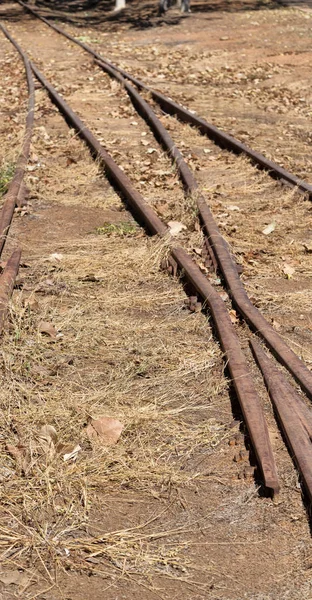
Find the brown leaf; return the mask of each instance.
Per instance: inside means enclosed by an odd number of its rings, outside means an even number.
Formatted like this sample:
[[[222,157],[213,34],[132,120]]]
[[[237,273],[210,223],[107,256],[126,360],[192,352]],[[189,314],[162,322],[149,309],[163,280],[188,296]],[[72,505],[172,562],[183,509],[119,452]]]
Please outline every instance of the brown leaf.
[[[73,445],[69,445],[64,448],[63,449],[63,453],[65,449],[65,453],[63,454],[63,458],[65,462],[71,460],[75,461],[77,459],[78,453],[78,452],[82,450],[81,446],[78,444],[71,444]]]
[[[92,419],[87,428],[87,434],[91,442],[92,441],[98,441],[105,445],[112,445],[116,444],[120,436],[124,426],[120,421],[110,417],[101,417],[97,419]]]
[[[229,311],[230,321],[231,319],[232,324],[233,324],[237,323],[238,319],[236,311],[232,309],[232,310]]]
[[[55,339],[57,335],[57,331],[53,324],[48,322],[42,321],[39,325],[39,332],[43,334],[46,334],[52,338],[54,338]]]
[[[25,473],[27,469],[30,464],[30,457],[26,447],[21,444],[14,446],[10,444],[6,444],[6,449],[9,454],[16,460],[17,467],[20,472]]]
[[[38,439],[40,443],[42,449],[49,459],[51,459],[55,456],[56,450],[55,446],[57,442],[57,433],[55,429],[52,425],[43,425],[38,435]]]
[[[29,309],[34,311],[38,309],[39,307],[39,303],[37,299],[34,295],[32,295],[25,299],[24,304],[25,308],[29,308]]]

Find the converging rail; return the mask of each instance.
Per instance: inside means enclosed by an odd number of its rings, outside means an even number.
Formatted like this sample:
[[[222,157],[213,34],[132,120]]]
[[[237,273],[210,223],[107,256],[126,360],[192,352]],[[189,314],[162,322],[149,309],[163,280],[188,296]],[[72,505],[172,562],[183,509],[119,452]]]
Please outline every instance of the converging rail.
[[[260,168],[267,170],[269,174],[275,178],[286,182],[296,187],[302,192],[306,194],[312,199],[312,186],[281,167],[276,163],[268,159],[262,154],[253,150],[241,142],[188,110],[145,84],[140,80],[134,77],[119,67],[114,65],[95,51],[85,43],[72,36],[56,25],[41,15],[22,0],[16,0],[19,4],[50,27],[74,43],[78,45],[98,60],[117,71],[125,78],[133,82],[139,89],[147,91],[151,94],[154,100],[159,103],[162,109],[169,114],[176,115],[182,121],[196,126],[200,131],[222,147],[239,154],[245,154]]]
[[[225,360],[237,394],[253,448],[262,474],[264,485],[275,495],[279,490],[277,470],[262,405],[238,337],[225,304],[208,279],[195,262],[182,247],[175,247],[167,226],[149,205],[94,135],[33,63],[29,63],[36,77],[48,92],[51,99],[71,126],[86,143],[94,157],[99,159],[109,177],[114,183],[139,220],[151,234],[168,238],[171,247],[169,261],[175,272],[178,266],[209,308],[225,355]],[[146,89],[159,96],[183,111],[182,107],[154,91],[104,59],[85,44],[67,34],[28,7],[22,0],[17,1],[58,32],[79,45],[94,56],[98,65],[122,84],[130,96],[137,111],[147,122],[158,140],[166,150],[176,166],[185,189],[185,193],[195,199],[200,217],[212,257],[222,274],[234,305],[246,321],[265,341],[273,353],[294,377],[312,400],[312,373],[277,333],[260,312],[251,302],[239,277],[237,266],[192,173],[169,134],[149,105],[125,78],[132,80],[139,89]],[[306,459],[312,452],[310,435],[312,430],[312,412],[277,368],[253,340],[252,350],[262,372],[287,441],[303,480],[310,502],[312,502],[312,462]],[[282,169],[270,161],[255,153],[258,157],[258,165],[268,169],[271,175],[273,170],[268,164],[277,168],[274,172],[275,176],[281,177],[311,196],[312,187]],[[244,152],[254,160],[246,146],[217,130],[220,133],[241,146],[240,152]],[[266,160],[266,165],[260,163],[259,156]],[[229,148],[238,152],[238,147]],[[186,111],[193,118],[198,118]]]
[[[86,44],[75,38],[40,15],[21,0],[16,1],[45,23],[95,57],[98,64],[122,83],[134,101],[135,108],[141,113],[177,165],[178,170],[188,193],[193,194],[198,187],[197,183],[179,151],[168,133],[147,103],[124,79],[128,78],[141,89],[149,90],[156,101],[160,100],[162,108],[171,107],[179,109],[179,118],[183,115],[187,115],[188,122],[192,124],[200,124],[200,128],[207,127],[221,135],[238,150],[247,154],[260,166],[264,167],[272,174],[287,181],[312,197],[312,186],[300,180],[260,154],[249,149],[245,145],[198,118],[164,96],[153,90],[121,69],[115,66]],[[225,281],[231,297],[236,308],[251,328],[262,337],[281,364],[287,368],[312,401],[312,373],[294,352],[289,347],[250,300],[241,281],[225,241],[221,234],[210,210],[204,198],[197,191],[195,195],[199,212],[202,220],[207,237]]]

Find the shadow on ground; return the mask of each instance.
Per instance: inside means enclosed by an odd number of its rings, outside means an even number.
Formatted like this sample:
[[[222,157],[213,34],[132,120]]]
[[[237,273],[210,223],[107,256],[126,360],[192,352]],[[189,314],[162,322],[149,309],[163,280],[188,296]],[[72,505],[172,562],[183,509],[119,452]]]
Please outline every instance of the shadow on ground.
[[[159,15],[158,0],[151,0],[145,3],[138,0],[126,0],[126,9],[114,13],[114,0],[37,0],[30,5],[43,16],[52,19],[70,23],[81,27],[100,24],[105,22],[113,30],[124,26],[128,28],[140,29],[165,25],[178,25],[182,19],[189,18],[190,15],[182,14],[175,8],[170,9],[165,15]],[[209,13],[216,12],[238,12],[250,10],[268,10],[298,6],[304,8],[312,8],[312,0],[195,0],[191,1],[192,15],[198,14],[204,19],[210,19]],[[21,13],[21,7],[16,4],[16,9],[8,11],[0,11],[0,16],[10,20],[19,20]]]

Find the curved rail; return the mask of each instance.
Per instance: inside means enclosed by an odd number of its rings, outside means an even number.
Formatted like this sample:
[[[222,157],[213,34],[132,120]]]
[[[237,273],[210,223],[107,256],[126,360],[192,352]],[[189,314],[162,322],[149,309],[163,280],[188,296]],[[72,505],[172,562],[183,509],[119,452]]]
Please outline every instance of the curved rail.
[[[279,483],[272,449],[261,403],[248,368],[247,362],[240,346],[239,340],[231,322],[227,309],[219,295],[194,262],[182,248],[173,248],[171,253],[174,261],[181,267],[209,307],[215,323],[226,358],[228,368],[232,377],[258,463],[262,473],[265,486],[275,494],[279,491]],[[51,98],[70,124],[75,128],[80,137],[84,139],[93,153],[99,158],[131,206],[144,222],[151,233],[163,236],[170,235],[167,227],[159,218],[151,207],[149,207],[138,191],[134,189],[130,180],[119,168],[111,157],[81,120],[60,96],[52,86],[32,63],[32,68],[37,78],[47,90]]]
[[[119,72],[123,77],[133,82],[139,89],[148,91],[156,102],[158,102],[164,111],[170,114],[175,115],[182,121],[188,123],[197,127],[201,133],[205,134],[217,144],[237,154],[244,154],[250,158],[255,165],[262,169],[267,170],[270,175],[275,178],[286,182],[296,187],[302,192],[306,194],[312,199],[312,186],[286,170],[273,161],[269,160],[262,154],[253,150],[232,136],[226,133],[173,101],[169,98],[151,88],[119,67],[116,66],[96,52],[89,46],[63,30],[58,26],[52,23],[29,6],[22,0],[16,0],[19,4],[50,27],[68,39],[82,48],[97,59],[105,63],[110,67]]]
[[[203,197],[199,195],[197,199],[197,205],[207,234],[235,307],[244,318],[251,328],[261,336],[279,361],[287,368],[308,396],[312,400],[312,373],[301,360],[289,347],[250,300],[239,277],[236,265],[233,261],[226,243],[220,232],[211,212]],[[183,113],[187,112],[191,119],[199,120],[193,114],[180,107],[167,98],[156,92],[121,69],[104,59],[85,43],[78,40],[47,20],[25,4],[22,0],[17,1],[32,13],[58,32],[81,47],[96,58],[98,63],[115,77],[119,79],[134,100],[136,105],[140,107],[143,115],[160,138],[171,156],[175,160],[185,186],[191,194],[198,188],[197,183],[179,151],[175,145],[169,134],[148,105],[132,87],[125,81],[124,77],[128,78],[141,88],[148,90],[156,100],[160,98],[171,106],[178,107]],[[266,162],[268,169],[279,171],[281,177],[300,187],[298,178],[285,171],[261,155],[255,154]],[[312,187],[302,182],[301,190],[312,194]],[[238,143],[242,152],[242,148],[255,153],[230,136],[225,135],[233,141]],[[204,120],[200,119],[202,124],[208,125]]]
[[[8,306],[9,300],[12,295],[16,278],[18,272],[20,261],[21,255],[21,251],[18,247],[12,254],[8,261],[0,278],[0,336],[2,333],[3,329],[8,310]]]
[[[15,40],[11,36],[6,28],[0,23],[0,28],[4,34],[14,46],[19,53],[23,60],[25,68],[28,88],[28,110],[26,120],[24,139],[21,152],[18,157],[16,165],[14,177],[10,183],[5,197],[5,201],[0,214],[0,255],[1,255],[7,236],[8,232],[13,216],[14,210],[16,205],[22,203],[22,198],[25,193],[25,188],[23,181],[27,163],[29,158],[31,140],[33,129],[35,101],[35,91],[33,77],[29,61],[26,55]]]
[[[255,358],[261,371],[277,415],[279,421],[285,436],[293,458],[302,476],[307,493],[311,504],[312,501],[312,456],[311,433],[311,412],[288,382],[284,375],[275,367],[257,343],[251,340],[250,344]]]
[[[259,310],[253,305],[248,296],[237,272],[237,266],[232,258],[227,244],[222,236],[211,212],[204,198],[198,190],[198,184],[180,152],[176,147],[170,135],[147,103],[131,85],[118,73],[112,68],[103,62],[96,60],[96,62],[112,76],[122,83],[132,99],[139,113],[143,116],[176,164],[182,180],[188,193],[193,194],[206,232],[234,304],[238,311],[252,328],[262,337],[281,363],[289,370],[307,394],[312,400],[312,373],[266,320]]]

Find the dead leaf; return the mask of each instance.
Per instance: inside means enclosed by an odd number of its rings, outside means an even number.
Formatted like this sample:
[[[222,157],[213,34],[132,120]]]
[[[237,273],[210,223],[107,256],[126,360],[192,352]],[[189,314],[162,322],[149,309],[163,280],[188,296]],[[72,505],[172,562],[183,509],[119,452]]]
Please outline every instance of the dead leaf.
[[[273,222],[266,226],[262,232],[264,235],[268,235],[274,231],[277,223]]]
[[[174,236],[178,235],[182,230],[187,229],[185,225],[180,222],[176,221],[169,221],[167,224],[171,235]]]
[[[36,311],[39,307],[39,303],[37,299],[34,295],[32,295],[25,299],[24,304],[25,308],[30,308],[28,309]]]
[[[83,450],[79,444],[76,445],[73,445],[66,448],[67,452],[63,455],[63,459],[65,462],[71,460],[75,461],[77,458],[79,451]]]
[[[51,425],[45,425],[40,428],[39,438],[40,438],[53,443],[54,444],[56,444],[57,440],[57,433],[55,428]]]
[[[276,331],[279,331],[281,329],[281,325],[274,319],[272,321],[272,325]]]
[[[231,205],[227,206],[227,209],[231,211],[240,211],[240,208],[238,206],[234,205]]]
[[[57,336],[57,331],[53,324],[48,322],[42,321],[39,325],[39,331],[40,333],[45,334],[55,339]]]
[[[6,444],[6,449],[9,454],[15,459],[18,469],[23,473],[25,473],[27,469],[30,464],[30,457],[29,453],[26,448],[26,447],[21,444],[19,444],[16,446],[10,444]]]
[[[49,256],[49,261],[54,262],[59,262],[63,259],[63,255],[59,253],[54,253]]]
[[[232,324],[233,324],[237,323],[238,319],[236,311],[233,309],[229,311],[230,321],[231,319]]]
[[[57,442],[57,433],[55,429],[51,424],[42,426],[38,435],[38,439],[40,443],[42,449],[45,455],[50,459],[51,459],[55,456],[56,450],[55,446]]]
[[[291,264],[285,263],[283,268],[283,272],[286,276],[287,279],[290,279],[294,273],[295,272],[295,268],[290,265]]]
[[[120,421],[110,417],[100,417],[100,418],[91,420],[91,421],[87,427],[87,434],[91,442],[92,441],[100,441],[104,445],[108,445],[108,446],[116,444],[120,436],[124,426]]]

